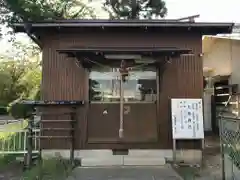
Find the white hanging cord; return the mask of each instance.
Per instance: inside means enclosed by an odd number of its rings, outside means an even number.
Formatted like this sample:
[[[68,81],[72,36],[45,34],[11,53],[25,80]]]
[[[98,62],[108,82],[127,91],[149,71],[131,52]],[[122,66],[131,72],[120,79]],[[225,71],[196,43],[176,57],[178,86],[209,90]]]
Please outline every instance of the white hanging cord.
[[[75,63],[77,66],[77,67],[81,68],[80,63],[76,58]]]
[[[123,138],[124,136],[124,122],[123,118],[124,108],[124,99],[123,82],[123,78],[122,74],[123,75],[126,73],[121,73],[120,80],[120,121],[119,134],[119,138]],[[146,66],[150,64],[151,63],[144,63],[142,64],[130,67],[125,68],[127,69],[127,70],[126,74],[129,75],[129,73],[131,73],[131,75],[137,74],[135,73],[137,72],[133,73],[135,72],[128,72],[131,70],[138,69],[138,68]],[[83,59],[89,62],[93,63],[99,66],[104,68],[108,68],[110,69],[113,67],[105,65],[104,65],[95,61],[89,59],[89,58],[85,58]],[[113,72],[106,72],[108,73],[104,73],[104,74],[108,74]]]
[[[83,59],[89,62],[93,63],[99,66],[107,69],[107,68],[111,69],[113,67],[105,65],[95,61],[89,59],[89,58],[85,58]],[[126,69],[132,70],[142,67],[146,66],[152,63],[144,63],[142,64],[130,67],[129,67]],[[113,72],[111,72],[103,72],[103,74],[109,74]],[[134,72],[130,72],[132,76],[134,74],[136,74]],[[121,74],[124,75],[124,74],[125,73]]]
[[[123,118],[124,108],[124,103],[123,105],[124,101],[124,97],[123,99],[124,95],[123,86],[123,82],[122,78],[124,77],[120,76],[120,121],[119,134],[119,138],[123,138],[124,136],[124,122]]]
[[[89,59],[89,58],[85,58],[83,59],[89,62],[93,63],[104,68],[112,68],[110,66],[104,65],[95,61]]]

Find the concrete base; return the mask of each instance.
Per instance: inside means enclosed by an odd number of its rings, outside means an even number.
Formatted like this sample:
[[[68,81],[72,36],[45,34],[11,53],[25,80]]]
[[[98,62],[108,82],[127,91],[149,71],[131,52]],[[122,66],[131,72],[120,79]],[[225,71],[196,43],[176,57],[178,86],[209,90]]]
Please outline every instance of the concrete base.
[[[154,166],[165,165],[167,161],[172,161],[173,157],[173,153],[172,150],[129,150],[129,155],[113,155],[111,150],[76,150],[75,153],[75,158],[81,160],[82,166],[120,166],[124,165],[143,166]],[[199,150],[183,150],[181,151],[177,151],[176,158],[177,156],[177,161],[183,161],[189,163],[200,164],[202,159],[202,152]],[[42,150],[42,158],[50,158],[55,156],[60,156],[64,158],[70,158],[70,150]]]
[[[166,161],[164,157],[123,157],[123,165],[128,165],[137,166],[135,165],[144,166],[158,166],[165,165],[166,163]]]
[[[109,157],[104,157],[96,158],[86,157],[81,159],[81,166],[88,166],[86,167],[95,166],[118,166],[123,165],[123,157],[119,156],[111,156]]]

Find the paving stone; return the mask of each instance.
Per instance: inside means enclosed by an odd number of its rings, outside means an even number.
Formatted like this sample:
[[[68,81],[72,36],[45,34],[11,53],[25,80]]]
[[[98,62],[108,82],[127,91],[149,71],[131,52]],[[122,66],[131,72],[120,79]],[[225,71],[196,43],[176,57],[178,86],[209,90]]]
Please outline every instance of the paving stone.
[[[71,177],[67,180],[182,180],[182,179],[172,168],[168,166],[154,167],[140,167],[125,166],[121,167],[104,167],[76,168],[73,173]]]

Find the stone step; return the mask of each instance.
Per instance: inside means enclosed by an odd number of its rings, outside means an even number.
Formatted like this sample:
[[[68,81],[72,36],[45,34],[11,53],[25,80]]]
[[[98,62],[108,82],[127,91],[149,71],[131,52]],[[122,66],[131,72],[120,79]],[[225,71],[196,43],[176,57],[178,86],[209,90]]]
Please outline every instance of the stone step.
[[[159,166],[167,164],[164,157],[134,157],[121,155],[117,156],[112,155],[114,156],[104,157],[89,157],[81,158],[81,165],[90,167],[91,166],[120,166],[124,165],[135,166]]]
[[[160,158],[162,157],[130,157],[126,156],[128,157],[123,157],[123,165],[141,166],[161,166],[166,164],[166,161],[164,157]]]
[[[169,150],[148,150],[134,149],[130,149],[128,155],[114,155],[112,154],[112,150],[76,150],[74,155],[75,159],[80,160],[82,160],[83,165],[88,166],[88,164],[105,165],[110,164],[108,165],[140,164],[159,164],[159,165],[166,161],[172,161],[173,159],[173,154],[172,150],[168,149]],[[177,150],[176,155],[176,157],[177,161],[181,162],[183,161],[187,163],[192,163],[197,164],[201,162],[202,158],[202,154],[201,150],[194,150],[188,149],[190,150]],[[44,158],[57,157],[61,156],[63,158],[69,159],[70,157],[70,151],[68,150],[42,150],[42,157]],[[154,160],[157,159],[156,161]]]
[[[95,158],[97,157],[91,157],[93,158],[89,157],[81,158],[81,166],[89,166],[87,167],[96,166],[119,166],[123,165],[123,158],[120,156],[115,156],[111,157],[101,157]]]
[[[167,151],[169,150],[129,150],[129,154],[124,156],[133,157],[152,157],[156,158],[158,157],[160,158],[165,157],[167,158],[172,156],[172,152],[171,150]],[[75,156],[80,158],[91,157],[91,158],[96,157],[106,157],[113,156],[112,150],[81,150],[77,152],[76,151]],[[113,155],[116,156],[121,156],[119,155]]]
[[[139,150],[135,149],[137,150],[129,150],[129,152],[128,156],[133,157],[155,157],[155,158],[157,157],[162,158],[160,157],[165,157],[167,158],[172,156],[172,151],[170,150]]]

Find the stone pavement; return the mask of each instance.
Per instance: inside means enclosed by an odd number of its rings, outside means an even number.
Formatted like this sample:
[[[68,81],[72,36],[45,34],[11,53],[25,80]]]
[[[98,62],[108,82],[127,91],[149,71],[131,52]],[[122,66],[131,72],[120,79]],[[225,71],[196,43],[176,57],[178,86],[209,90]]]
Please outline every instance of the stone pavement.
[[[90,168],[84,167],[85,168],[80,167],[75,169],[71,177],[70,177],[66,180],[182,180],[182,178],[168,165],[164,165],[166,166],[153,167],[147,166],[149,167],[138,167],[128,166],[118,167],[114,166],[110,167],[88,167]]]

